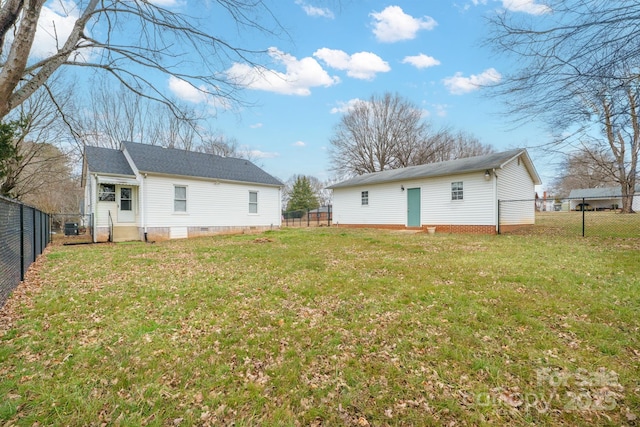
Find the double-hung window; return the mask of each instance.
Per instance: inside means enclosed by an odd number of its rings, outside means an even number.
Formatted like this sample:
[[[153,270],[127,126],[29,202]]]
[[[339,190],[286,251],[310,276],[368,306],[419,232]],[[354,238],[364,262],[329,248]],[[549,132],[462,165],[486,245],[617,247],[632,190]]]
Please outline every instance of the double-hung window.
[[[249,194],[249,213],[253,214],[257,214],[258,212],[258,192],[254,191],[250,191]]]
[[[462,180],[457,182],[452,182],[451,185],[451,200],[463,200],[463,184]]]
[[[179,186],[175,185],[174,188],[174,212],[187,212],[187,186]]]
[[[361,194],[361,205],[365,206],[369,204],[369,196],[368,191],[362,191]]]

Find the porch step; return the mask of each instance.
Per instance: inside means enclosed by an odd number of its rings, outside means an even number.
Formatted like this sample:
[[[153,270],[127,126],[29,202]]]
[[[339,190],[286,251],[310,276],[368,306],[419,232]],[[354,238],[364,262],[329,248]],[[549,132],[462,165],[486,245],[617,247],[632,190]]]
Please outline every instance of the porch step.
[[[140,240],[139,232],[138,227],[134,226],[113,226],[113,242],[135,241]]]

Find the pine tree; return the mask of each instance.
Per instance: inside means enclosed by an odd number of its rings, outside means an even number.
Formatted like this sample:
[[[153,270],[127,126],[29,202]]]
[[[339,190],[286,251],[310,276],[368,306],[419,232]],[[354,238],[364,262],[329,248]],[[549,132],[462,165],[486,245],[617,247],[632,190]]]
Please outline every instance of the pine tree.
[[[305,175],[301,175],[296,177],[287,206],[287,211],[300,210],[308,211],[319,207],[319,202],[313,190],[309,179]]]

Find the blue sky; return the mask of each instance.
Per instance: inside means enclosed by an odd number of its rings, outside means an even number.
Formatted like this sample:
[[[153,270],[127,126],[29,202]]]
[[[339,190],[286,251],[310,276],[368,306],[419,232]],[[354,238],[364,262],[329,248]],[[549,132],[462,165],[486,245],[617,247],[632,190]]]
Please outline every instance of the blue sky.
[[[248,89],[245,98],[258,106],[243,110],[240,117],[230,112],[218,114],[219,128],[263,157],[261,161],[267,171],[285,179],[295,173],[311,174],[321,179],[331,178],[328,148],[333,129],[352,101],[387,92],[398,93],[423,109],[426,118],[435,129],[446,125],[472,133],[483,142],[494,145],[498,150],[540,144],[547,135],[531,126],[515,129],[502,114],[500,100],[488,99],[477,86],[499,81],[510,65],[499,60],[481,41],[488,31],[485,16],[505,7],[524,13],[538,14],[545,10],[532,1],[364,1],[342,2],[336,10],[309,0],[292,0],[281,4],[279,17],[293,40],[265,40],[265,48],[271,48],[273,63],[268,66],[280,76],[254,74],[246,67],[238,67],[238,75],[245,76]],[[553,174],[553,170],[545,172],[540,164],[540,173]]]
[[[241,96],[251,107],[227,109],[221,103],[213,103],[183,81],[166,77],[157,84],[168,93],[194,106],[210,103],[212,127],[237,141],[254,155],[268,172],[284,180],[295,174],[312,175],[322,180],[332,177],[328,148],[334,127],[353,101],[389,92],[398,94],[419,106],[435,130],[445,126],[470,133],[499,150],[544,144],[549,137],[541,128],[533,125],[514,129],[508,118],[500,114],[503,110],[500,100],[488,98],[478,86],[498,82],[515,68],[481,44],[488,31],[486,17],[504,9],[523,14],[542,15],[550,11],[533,0],[440,0],[436,1],[324,0],[280,0],[272,2],[272,10],[287,33],[275,36],[237,33],[231,24],[212,20],[211,26],[228,38],[237,37],[249,47],[269,50],[268,63],[263,64],[273,72],[263,73],[242,64],[232,64],[225,72],[227,76],[236,78],[246,86]],[[154,3],[196,14],[196,3],[179,0],[155,0]],[[531,152],[544,183],[548,184],[555,172],[554,168]]]

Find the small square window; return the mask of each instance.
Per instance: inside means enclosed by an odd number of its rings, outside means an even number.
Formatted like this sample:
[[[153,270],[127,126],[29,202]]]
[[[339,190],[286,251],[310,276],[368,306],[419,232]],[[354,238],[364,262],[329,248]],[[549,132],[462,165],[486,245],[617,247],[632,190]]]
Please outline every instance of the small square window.
[[[249,194],[249,213],[253,213],[254,214],[258,213],[258,193],[254,191],[250,191]]]
[[[115,201],[116,199],[115,188],[115,184],[100,184],[99,195],[99,200],[102,201]]]
[[[186,186],[174,186],[174,212],[187,212],[187,190]]]
[[[369,204],[369,198],[368,191],[362,191],[361,194],[361,203],[363,206]]]
[[[464,182],[461,181],[457,182],[452,182],[451,185],[451,199],[454,200],[463,200],[463,183]]]

